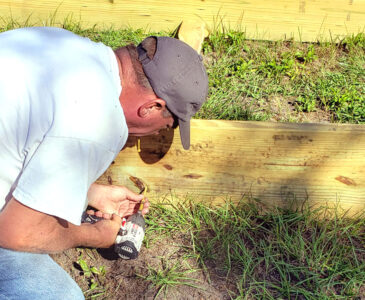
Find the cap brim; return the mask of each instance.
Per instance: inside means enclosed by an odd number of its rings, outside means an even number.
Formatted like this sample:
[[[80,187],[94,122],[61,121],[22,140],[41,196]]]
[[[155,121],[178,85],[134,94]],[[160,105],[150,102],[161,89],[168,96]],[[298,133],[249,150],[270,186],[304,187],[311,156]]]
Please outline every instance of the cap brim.
[[[180,119],[179,120],[179,129],[180,133],[181,141],[182,144],[184,149],[187,150],[190,148],[190,118],[188,121],[184,121]]]

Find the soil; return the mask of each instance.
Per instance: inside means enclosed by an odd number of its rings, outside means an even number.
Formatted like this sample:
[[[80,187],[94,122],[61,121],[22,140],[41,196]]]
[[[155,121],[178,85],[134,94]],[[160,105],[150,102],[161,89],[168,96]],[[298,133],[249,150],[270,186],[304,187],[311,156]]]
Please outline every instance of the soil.
[[[183,238],[164,237],[148,247],[143,246],[137,259],[128,261],[120,258],[114,253],[113,249],[89,249],[83,248],[71,249],[52,256],[55,261],[70,274],[72,278],[76,281],[84,292],[86,299],[198,299],[231,299],[230,293],[236,293],[235,283],[231,278],[229,283],[225,273],[216,269],[214,263],[206,266],[208,273],[203,270],[193,258],[187,258],[183,245],[185,242]],[[106,271],[105,275],[96,275],[86,276],[79,263],[80,256],[90,267],[100,268],[104,266]],[[97,287],[90,291],[90,287],[93,282],[97,282]],[[164,277],[171,281],[167,284],[163,284]],[[166,275],[158,277],[157,270]]]
[[[295,108],[295,97],[292,98],[276,96],[277,97],[270,97],[260,104],[259,110],[264,111],[269,111],[272,116],[269,121],[278,122],[288,122],[292,121],[300,123],[331,123],[331,117],[330,113],[326,111],[319,108],[312,112],[298,112]],[[258,106],[257,102],[255,106]]]

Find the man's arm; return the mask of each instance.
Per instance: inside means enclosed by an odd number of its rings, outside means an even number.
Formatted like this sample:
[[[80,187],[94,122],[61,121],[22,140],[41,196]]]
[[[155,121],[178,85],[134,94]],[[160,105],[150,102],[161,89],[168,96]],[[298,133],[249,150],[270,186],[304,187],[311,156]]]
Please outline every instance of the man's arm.
[[[40,212],[32,209],[20,203],[16,199],[12,198],[6,205],[0,215],[0,247],[6,248],[19,251],[43,253],[53,253],[62,251],[74,247],[81,246],[105,248],[111,246],[114,242],[117,234],[121,225],[121,218],[113,214],[112,220],[103,220],[93,224],[84,224],[77,226],[66,221]]]

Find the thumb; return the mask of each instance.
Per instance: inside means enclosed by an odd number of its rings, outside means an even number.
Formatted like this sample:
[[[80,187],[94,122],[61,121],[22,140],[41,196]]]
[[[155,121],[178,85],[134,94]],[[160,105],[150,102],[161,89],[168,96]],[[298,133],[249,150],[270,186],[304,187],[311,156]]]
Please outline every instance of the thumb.
[[[126,195],[128,200],[132,201],[141,202],[144,197],[144,195],[142,194],[137,194],[129,190],[128,189]]]
[[[118,224],[119,228],[121,226],[122,222],[122,221],[121,217],[116,214],[113,213],[113,214],[111,218],[111,222],[112,221]]]

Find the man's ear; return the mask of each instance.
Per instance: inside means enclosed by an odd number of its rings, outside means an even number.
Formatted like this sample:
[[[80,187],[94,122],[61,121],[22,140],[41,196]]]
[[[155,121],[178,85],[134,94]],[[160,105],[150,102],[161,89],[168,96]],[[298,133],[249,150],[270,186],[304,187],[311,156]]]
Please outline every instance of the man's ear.
[[[161,99],[158,98],[150,101],[148,101],[146,102],[139,107],[138,112],[138,116],[142,118],[144,118],[150,116],[151,114],[158,113],[165,109],[166,105],[165,101]]]

